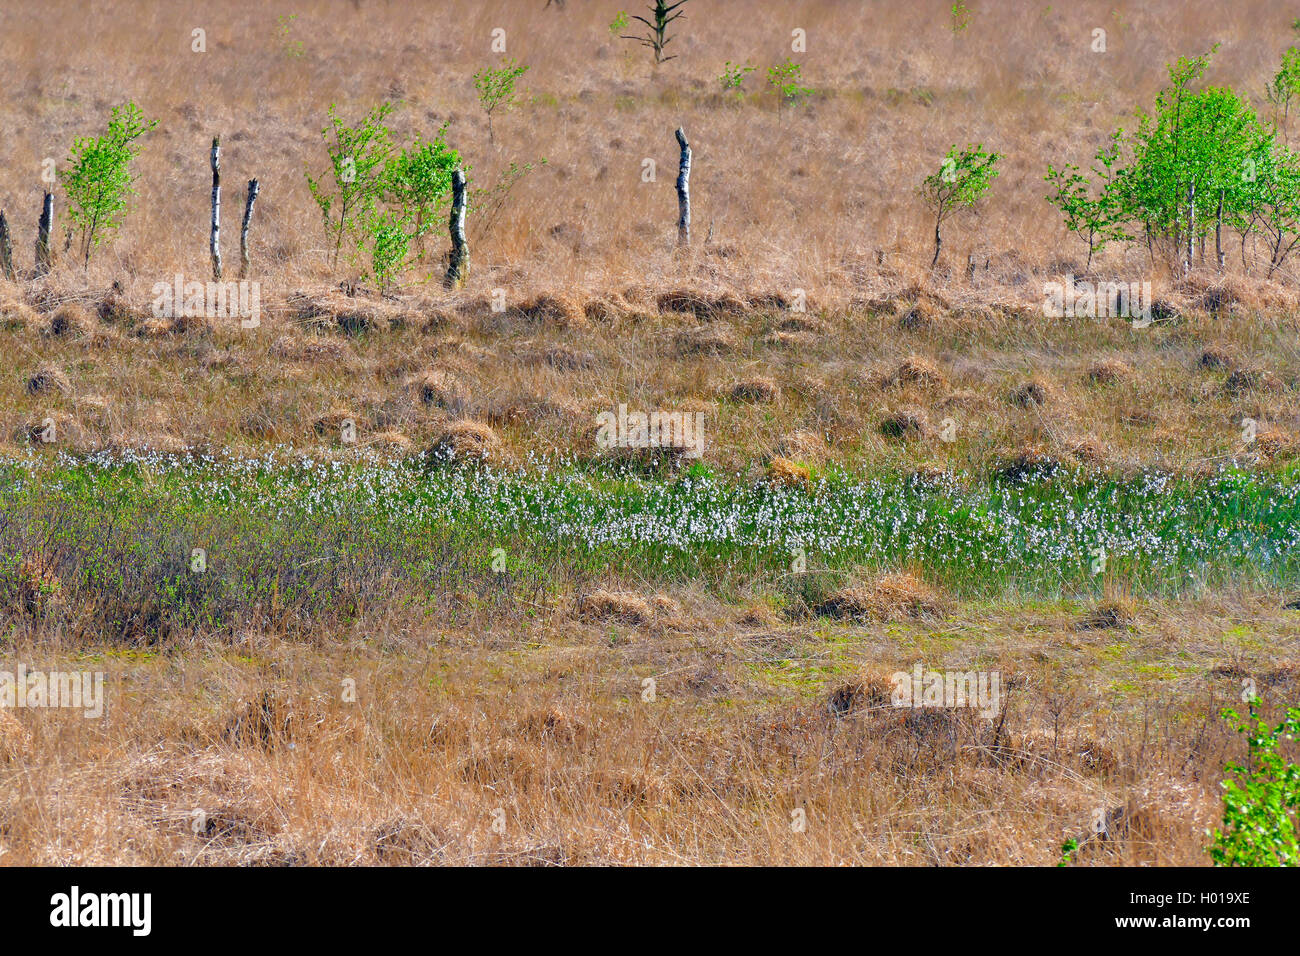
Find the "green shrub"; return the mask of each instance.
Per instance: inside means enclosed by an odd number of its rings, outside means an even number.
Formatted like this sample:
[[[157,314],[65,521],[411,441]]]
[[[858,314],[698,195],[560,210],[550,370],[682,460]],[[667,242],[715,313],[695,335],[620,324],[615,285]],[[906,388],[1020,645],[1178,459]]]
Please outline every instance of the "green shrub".
[[[105,134],[98,137],[79,137],[75,139],[68,160],[68,167],[59,176],[69,201],[69,214],[80,235],[79,245],[84,264],[88,266],[91,253],[101,242],[105,233],[118,228],[134,185],[130,165],[141,148],[137,141],[143,134],[157,127],[157,121],[146,121],[141,110],[132,101],[113,109]]]
[[[1224,770],[1237,776],[1223,781],[1223,829],[1214,831],[1210,855],[1217,866],[1300,866],[1300,844],[1297,840],[1297,813],[1300,809],[1300,765],[1289,763],[1278,751],[1283,741],[1294,741],[1300,730],[1300,708],[1289,708],[1280,724],[1271,725],[1258,714],[1257,700],[1249,701],[1249,718],[1243,721],[1235,711],[1226,708],[1222,716],[1237,722],[1236,730],[1247,735],[1249,753],[1246,765],[1228,763]]]

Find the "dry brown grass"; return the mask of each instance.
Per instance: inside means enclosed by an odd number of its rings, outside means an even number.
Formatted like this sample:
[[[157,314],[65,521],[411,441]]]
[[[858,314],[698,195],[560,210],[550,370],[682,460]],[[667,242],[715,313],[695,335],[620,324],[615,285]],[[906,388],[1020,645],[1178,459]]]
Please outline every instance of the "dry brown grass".
[[[431,460],[455,464],[460,463],[491,462],[500,449],[499,439],[491,427],[480,422],[470,421],[459,421],[452,424],[435,439],[428,449]]]
[[[1292,13],[1275,4],[1153,3],[1118,13],[1102,2],[1036,11],[981,3],[963,35],[948,29],[947,4],[894,5],[865,19],[835,0],[797,2],[776,18],[764,0],[691,0],[674,61],[656,70],[585,5],[456,0],[430,5],[141,3],[131,8],[53,0],[0,7],[0,61],[13,67],[0,112],[0,204],[14,228],[20,283],[0,282],[0,452],[33,448],[47,419],[65,448],[339,446],[342,421],[355,421],[359,447],[506,466],[538,451],[664,471],[682,462],[671,450],[595,450],[594,415],[612,407],[706,411],[707,464],[802,488],[825,462],[927,476],[992,469],[1014,479],[1059,462],[1203,470],[1234,454],[1266,466],[1294,459],[1300,427],[1300,352],[1294,263],[1271,281],[1239,273],[1174,276],[1137,246],[1102,253],[1093,278],[1153,279],[1160,322],[1140,331],[1119,320],[1046,319],[1041,284],[1083,271],[1083,250],[1043,200],[1045,164],[1085,161],[1164,81],[1163,63],[1221,42],[1209,80],[1256,92],[1273,76]],[[1064,837],[1080,837],[1082,864],[1202,864],[1223,761],[1236,744],[1212,716],[1249,674],[1278,701],[1299,694],[1300,618],[1278,595],[1226,592],[1174,604],[1109,596],[1097,606],[954,604],[913,573],[880,574],[797,606],[746,593],[738,610],[684,586],[652,595],[635,581],[550,595],[503,616],[457,598],[444,616],[377,607],[345,630],[288,640],[272,632],[166,648],[50,633],[32,622],[61,592],[48,570],[25,561],[12,568],[23,622],[5,637],[2,660],[109,671],[107,718],[0,709],[0,825],[8,863],[247,864],[1052,864]],[[331,102],[352,119],[385,99],[404,102],[393,123],[403,140],[443,124],[484,188],[513,163],[540,160],[492,221],[470,215],[473,268],[463,291],[440,289],[442,243],[388,295],[340,288],[354,273],[335,269],[301,170],[324,165],[319,132]],[[137,163],[139,194],[120,231],[85,270],[64,255],[46,280],[29,276],[40,166],[130,98],[161,122]],[[207,148],[223,135],[228,261],[245,178],[263,184],[252,233],[262,324],[152,316],[153,283],[207,275]],[[952,143],[982,142],[1006,155],[988,200],[946,228],[944,259],[927,270],[932,231],[914,189]],[[888,705],[887,675],[917,665],[1001,670],[1011,694],[998,731],[964,712],[900,711]],[[469,76],[496,61],[485,38],[504,26],[528,96],[490,144]],[[784,58],[794,25],[809,31],[803,79],[819,93],[786,111],[759,89],[763,68]],[[674,128],[684,125],[694,145],[695,244],[675,248]],[[755,64],[743,104],[720,96],[715,79],[727,59]],[[278,14],[293,14],[304,56],[288,56],[278,36]],[[1088,49],[1097,24],[1109,30],[1106,55]],[[194,27],[208,30],[208,53],[189,52]],[[1108,839],[1090,838],[1096,809],[1105,810]],[[1241,442],[1242,419],[1261,424],[1253,448]],[[807,811],[808,832],[791,831],[792,810]]]
[[[332,102],[350,119],[386,99],[403,103],[392,122],[403,139],[449,121],[449,139],[472,164],[476,185],[490,187],[511,162],[549,161],[529,175],[491,223],[471,223],[473,263],[467,291],[482,298],[501,287],[514,313],[570,324],[589,317],[579,301],[596,292],[608,304],[630,289],[653,289],[643,305],[714,318],[759,305],[783,309],[804,288],[811,313],[837,301],[870,300],[891,288],[913,293],[893,321],[917,329],[936,317],[932,293],[957,301],[977,289],[997,301],[1035,275],[1083,273],[1083,250],[1043,200],[1046,163],[1082,162],[1166,80],[1163,64],[1222,43],[1208,79],[1249,91],[1261,90],[1276,70],[1290,15],[1275,3],[1228,10],[1210,1],[1149,4],[1119,16],[1099,1],[1031,13],[1012,5],[981,7],[961,35],[953,35],[942,3],[890,8],[864,20],[834,0],[800,2],[777,25],[766,0],[696,0],[679,27],[678,58],[655,70],[643,50],[609,35],[605,15],[581,5],[455,0],[414,10],[312,1],[295,6],[291,40],[303,42],[301,57],[287,54],[276,19],[284,10],[223,1],[200,5],[147,0],[126,10],[57,0],[47,4],[16,3],[0,13],[0,58],[20,65],[0,114],[11,136],[0,169],[0,202],[15,227],[19,268],[30,269],[28,229],[36,218],[41,192],[31,173],[48,156],[60,161],[73,136],[101,129],[110,107],[132,98],[160,122],[139,161],[141,196],[116,241],[98,254],[86,279],[92,289],[121,283],[121,301],[146,310],[152,284],[175,274],[206,275],[206,152],[212,134],[222,134],[228,203],[238,210],[241,182],[257,175],[264,190],[253,230],[255,268],[268,293],[329,287],[353,276],[329,267],[329,249],[301,170],[323,165],[319,133]],[[950,224],[938,273],[926,276],[931,230],[914,188],[952,142],[981,141],[1005,154],[1001,176],[978,213]],[[469,77],[497,59],[484,40],[495,26],[507,30],[509,55],[528,65],[522,106],[498,124],[493,146]],[[781,110],[762,84],[763,70],[789,54],[790,24],[808,31],[802,78],[819,92],[797,108]],[[684,257],[674,249],[676,126],[692,135],[697,245]],[[1236,275],[1203,278],[1183,296],[1187,303],[1223,315],[1272,303],[1271,293]],[[1147,273],[1146,250],[1136,245],[1100,255],[1093,270],[1137,277]],[[722,96],[717,79],[725,60],[754,64],[743,104]],[[190,52],[191,30],[207,30],[208,52]],[[1107,53],[1091,51],[1092,29],[1108,29]],[[434,241],[425,274],[438,272],[444,245]],[[1067,127],[1082,133],[1066,145],[1044,131]],[[646,157],[658,164],[654,183],[640,180]],[[81,274],[70,255],[58,268],[71,279]],[[980,267],[969,282],[964,263],[973,252]]]
[[[475,611],[455,622],[388,612],[302,643],[250,632],[242,645],[166,649],[107,645],[67,647],[52,635],[29,631],[7,650],[30,666],[104,669],[107,711],[99,721],[62,711],[0,710],[0,801],[9,864],[683,864],[1052,864],[1065,837],[1085,838],[1098,806],[1114,819],[1106,841],[1089,846],[1080,864],[1205,865],[1205,829],[1216,821],[1221,761],[1241,746],[1221,722],[1203,716],[1239,694],[1241,676],[1253,676],[1266,698],[1293,699],[1300,673],[1300,618],[1274,595],[1227,594],[1186,603],[1147,603],[1125,632],[1074,629],[1078,607],[946,606],[941,625],[910,610],[924,589],[911,580],[892,588],[878,581],[864,607],[876,607],[888,590],[889,622],[791,622],[770,616],[732,625],[726,609],[689,593],[669,594],[684,632],[667,638],[656,601],[635,591],[597,600],[603,613],[574,619],[560,605],[519,626]],[[968,711],[900,710],[890,705],[888,675],[917,665],[942,669],[998,669],[1006,683],[1006,720],[986,722]],[[806,832],[790,828],[797,807],[807,814]]]
[[[774,457],[768,464],[766,468],[766,475],[769,481],[774,484],[789,487],[808,488],[811,483],[811,474],[808,467],[782,457]]]
[[[269,299],[260,329],[206,323],[153,338],[103,320],[99,300],[27,304],[15,287],[4,315],[31,314],[5,334],[9,347],[0,357],[0,432],[20,446],[30,426],[51,417],[59,423],[57,448],[216,445],[252,452],[271,444],[336,445],[337,432],[319,432],[317,423],[331,412],[347,411],[356,422],[358,446],[395,431],[425,449],[460,418],[488,423],[514,458],[532,451],[590,457],[596,414],[624,402],[632,409],[704,410],[707,463],[738,470],[776,455],[815,465],[831,459],[854,468],[913,467],[930,460],[958,469],[987,470],[1031,444],[1056,459],[1189,469],[1240,451],[1241,419],[1251,418],[1282,435],[1300,434],[1300,358],[1294,318],[1190,314],[1179,324],[1135,332],[1120,322],[1032,320],[1016,327],[994,322],[963,330],[941,324],[899,343],[888,312],[826,312],[815,341],[790,349],[763,341],[764,331],[784,319],[759,312],[714,317],[701,325],[680,312],[618,318],[580,330],[496,315],[465,297],[437,309],[416,299],[384,305],[407,319],[355,336],[331,319],[317,332],[304,329],[293,304]],[[57,314],[68,320],[68,332],[48,334]],[[1203,360],[1208,350],[1225,357],[1218,367]],[[955,441],[940,440],[950,418]]]
[[[832,617],[886,621],[937,615],[942,609],[943,603],[936,591],[915,575],[908,573],[893,573],[880,576],[864,584],[847,587],[837,591],[820,604],[813,608],[814,612]]]

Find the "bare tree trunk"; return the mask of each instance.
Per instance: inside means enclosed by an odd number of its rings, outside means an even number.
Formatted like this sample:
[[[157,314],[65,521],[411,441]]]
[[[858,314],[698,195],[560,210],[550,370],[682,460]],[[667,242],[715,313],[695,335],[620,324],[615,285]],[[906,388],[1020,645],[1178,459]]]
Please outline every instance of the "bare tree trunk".
[[[941,216],[937,216],[935,228],[935,250],[931,265],[932,270],[936,266],[940,255],[941,247],[941,234],[940,230],[941,222]]]
[[[42,211],[38,225],[38,234],[35,251],[35,273],[37,277],[43,276],[49,273],[51,267],[50,236],[54,214],[54,198],[52,193],[47,191],[44,195]]]
[[[0,210],[0,275],[10,281],[16,281],[16,276],[12,262],[12,246],[8,224],[4,213]]]
[[[445,277],[444,283],[448,288],[455,289],[462,287],[469,270],[469,252],[465,232],[465,223],[467,199],[466,180],[463,170],[458,168],[452,173],[453,200],[449,224],[449,229],[452,246],[448,270]]]
[[[976,269],[976,258],[973,253],[968,255],[967,270],[967,276],[968,282],[973,282]]]
[[[220,152],[219,137],[213,137],[210,155],[210,162],[212,173],[210,253],[214,281],[219,281],[222,277],[222,266],[220,248]]]
[[[257,179],[253,179],[248,182],[245,207],[242,220],[240,239],[240,256],[241,262],[240,277],[245,278],[248,272],[250,263],[248,243],[248,231],[254,204],[259,192],[259,184]]]
[[[692,152],[683,130],[680,126],[675,133],[680,149],[679,173],[676,182],[679,206],[678,239],[678,246],[687,246],[690,242],[690,228],[691,218],[689,184]]]
[[[1216,238],[1216,254],[1218,271],[1223,273],[1225,266],[1225,254],[1223,250],[1221,232],[1222,234],[1223,208],[1225,194],[1225,190],[1221,189],[1217,208],[1215,238]]]
[[[1195,211],[1194,204],[1195,189],[1194,182],[1189,184],[1188,191],[1188,222],[1186,252],[1185,275],[1190,275],[1193,266],[1194,244]]]

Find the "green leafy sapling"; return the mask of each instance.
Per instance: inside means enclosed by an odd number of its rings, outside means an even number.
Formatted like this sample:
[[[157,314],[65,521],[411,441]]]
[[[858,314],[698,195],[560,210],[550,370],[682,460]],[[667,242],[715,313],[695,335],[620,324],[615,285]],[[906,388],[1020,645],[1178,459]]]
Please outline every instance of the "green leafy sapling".
[[[779,109],[788,103],[793,104],[803,97],[809,96],[815,93],[814,89],[802,86],[801,66],[787,57],[784,62],[768,68],[767,73],[769,86],[778,98]]]
[[[393,150],[390,133],[384,122],[396,107],[386,102],[369,112],[356,126],[348,126],[337,114],[332,103],[329,108],[329,124],[321,130],[330,163],[329,173],[318,179],[307,173],[309,189],[321,212],[327,233],[334,241],[332,264],[336,266],[344,240],[349,238],[359,252],[383,195],[389,163]]]
[[[516,80],[528,71],[529,67],[516,64],[516,60],[510,59],[502,67],[495,69],[489,68],[474,74],[473,79],[475,87],[478,92],[480,104],[487,115],[489,136],[489,142],[494,144],[493,116],[498,113],[505,114],[512,110],[517,104]]]
[[[747,74],[754,71],[754,67],[740,64],[734,65],[730,61],[726,61],[722,75],[718,79],[724,93],[735,91],[737,98],[743,97],[743,84]]]
[[[84,264],[87,268],[91,254],[109,233],[120,227],[122,214],[128,209],[128,199],[134,190],[131,163],[141,149],[140,138],[157,126],[157,121],[148,121],[132,101],[113,109],[105,133],[97,137],[79,137],[74,140],[67,161],[67,168],[60,172],[59,177],[69,201],[69,215],[79,235],[79,250]]]
[[[972,14],[964,0],[957,0],[951,6],[950,10],[952,31],[954,35],[962,33],[970,25]]]
[[[399,212],[386,210],[375,214],[370,224],[369,232],[371,241],[371,266],[375,280],[381,290],[385,289],[403,269],[411,244],[410,220]]]
[[[941,228],[943,223],[963,209],[972,207],[989,189],[992,181],[998,174],[996,164],[1001,158],[1001,154],[986,151],[981,143],[961,150],[954,145],[950,148],[937,171],[925,177],[917,192],[935,215],[935,250],[931,268],[937,264],[942,246]]]
[[[1054,188],[1046,200],[1061,211],[1067,229],[1077,234],[1088,243],[1087,268],[1090,269],[1093,256],[1112,241],[1126,241],[1132,238],[1123,227],[1124,211],[1117,192],[1116,164],[1120,155],[1119,132],[1109,144],[1097,149],[1092,172],[1100,181],[1096,191],[1086,176],[1081,174],[1077,166],[1069,164],[1058,170],[1049,163],[1045,180]]]
[[[442,211],[449,205],[453,172],[462,162],[457,151],[448,147],[445,141],[446,127],[445,123],[428,142],[418,135],[413,144],[391,155],[384,173],[383,199],[399,214],[410,243],[414,244],[418,252],[417,258],[423,258],[423,238],[438,225]]]
[[[1213,862],[1219,866],[1300,866],[1300,845],[1297,816],[1300,811],[1300,765],[1290,762],[1278,751],[1284,742],[1294,742],[1300,731],[1300,708],[1288,708],[1281,722],[1273,726],[1259,715],[1257,699],[1249,700],[1249,717],[1244,721],[1231,708],[1223,711],[1223,717],[1237,722],[1236,729],[1247,736],[1248,757],[1246,765],[1228,762],[1224,769],[1235,777],[1223,781],[1223,829],[1215,829],[1212,834],[1213,842],[1209,850]]]
[[[297,14],[291,15],[281,15],[278,19],[279,26],[278,31],[283,50],[286,56],[293,58],[303,57],[304,52],[304,41],[292,39],[291,34],[293,24],[298,18]]]

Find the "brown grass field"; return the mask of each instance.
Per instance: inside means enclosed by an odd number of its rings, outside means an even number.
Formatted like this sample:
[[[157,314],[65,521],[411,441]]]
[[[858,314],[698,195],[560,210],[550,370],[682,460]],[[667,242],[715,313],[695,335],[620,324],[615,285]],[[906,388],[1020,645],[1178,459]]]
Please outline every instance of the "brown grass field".
[[[1146,469],[1205,476],[1229,461],[1252,473],[1295,476],[1300,447],[1300,303],[1295,262],[1265,280],[1258,251],[1229,245],[1228,270],[1176,275],[1137,243],[1098,256],[1091,278],[1151,282],[1165,319],[1141,330],[1120,319],[1045,318],[1042,284],[1084,272],[1084,249],[1045,200],[1045,164],[1085,160],[1166,81],[1165,63],[1221,45],[1208,78],[1263,99],[1297,11],[1274,2],[970,2],[971,26],[954,34],[947,2],[689,0],[671,61],[659,65],[606,26],[624,2],[515,0],[86,3],[16,0],[0,7],[0,204],[13,231],[18,282],[0,281],[0,453],[8,460],[141,447],[257,455],[279,446],[346,460],[339,423],[353,420],[361,448],[414,456],[459,422],[485,424],[499,443],[493,464],[512,469],[534,456],[591,457],[595,415],[616,405],[705,411],[708,466],[738,479],[802,482],[819,470],[980,475],[1029,459],[1130,477]],[[166,640],[88,632],[73,609],[51,617],[17,600],[0,610],[0,666],[103,670],[110,694],[104,719],[0,709],[0,864],[1053,865],[1072,836],[1080,865],[1204,865],[1226,760],[1242,757],[1242,742],[1217,716],[1251,676],[1274,712],[1300,701],[1300,617],[1288,588],[1248,576],[1206,593],[1159,595],[1107,578],[1103,592],[922,599],[928,569],[908,566],[899,580],[859,568],[868,611],[847,616],[790,614],[748,583],[552,569],[554,584],[534,604],[456,592],[434,609],[377,601],[344,625],[245,627]],[[388,99],[400,138],[441,126],[484,187],[514,163],[538,163],[491,216],[469,217],[472,269],[463,290],[445,291],[438,258],[382,295],[335,267],[303,173],[325,167],[320,131],[331,103],[352,119]],[[121,229],[84,268],[69,251],[40,279],[31,261],[47,156],[62,165],[73,137],[100,131],[111,108],[130,99],[158,121],[135,167],[137,192]],[[155,282],[208,277],[209,143],[222,136],[226,261],[236,261],[244,180],[261,181],[251,240],[264,311],[256,329],[229,319],[159,319],[149,311]],[[996,665],[1008,687],[1003,721],[889,706],[887,676],[915,665],[963,670]],[[953,142],[1004,152],[1002,173],[977,209],[946,224],[943,259],[930,270],[933,230],[915,190]],[[487,128],[470,76],[501,59],[489,46],[498,26],[525,73],[523,104]],[[691,136],[695,242],[676,249],[676,127]],[[816,93],[790,108],[763,90],[764,69],[791,55]],[[754,64],[743,101],[723,96],[716,81],[726,61]],[[66,212],[56,187],[56,251],[62,252]],[[807,53],[790,53],[794,28],[807,31]],[[59,438],[49,447],[33,437],[52,420]],[[1090,50],[1094,28],[1107,31],[1107,53]],[[192,30],[206,30],[206,53],[191,52]]]

